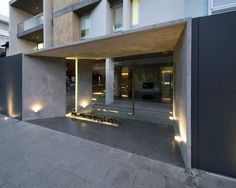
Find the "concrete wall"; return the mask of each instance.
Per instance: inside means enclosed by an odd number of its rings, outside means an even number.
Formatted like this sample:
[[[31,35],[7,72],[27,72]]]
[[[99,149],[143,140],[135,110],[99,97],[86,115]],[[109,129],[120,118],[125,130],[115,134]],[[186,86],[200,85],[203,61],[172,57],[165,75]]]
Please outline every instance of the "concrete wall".
[[[183,141],[180,145],[180,150],[184,161],[187,168],[191,168],[191,41],[192,33],[191,35],[192,30],[191,28],[192,22],[190,19],[187,24],[186,28],[177,45],[174,52],[174,94],[173,111],[173,115],[177,118],[176,122],[177,126],[175,128],[175,133],[180,135]]]
[[[186,17],[197,17],[204,16],[208,15],[208,0],[186,0],[185,13],[186,11]]]
[[[111,34],[112,30],[112,11],[110,7],[110,3],[106,0],[102,0],[91,13],[90,17],[91,21],[91,35],[90,37],[92,38],[109,34]]]
[[[76,3],[82,0],[52,0],[53,2],[53,10],[54,12],[67,7]]]
[[[14,7],[10,6],[9,8],[10,14],[9,33],[10,33],[9,44],[9,55],[13,55],[19,53],[30,51],[37,48],[37,43],[31,42],[26,40],[18,39],[17,34],[17,24],[21,23],[26,20],[32,17],[33,15],[30,14]]]
[[[23,105],[22,112],[23,120],[28,120],[46,118],[64,116],[66,112],[66,66],[65,59],[57,58],[32,57],[24,55],[23,58],[23,93],[22,91],[23,99]],[[34,110],[39,111],[34,113]]]
[[[53,46],[53,27],[52,23],[53,19],[53,2],[48,0],[44,0],[43,3],[43,12],[44,26],[43,33],[44,44],[44,48],[48,48]]]
[[[53,22],[54,22],[53,27],[53,42],[54,46],[65,44],[67,43],[79,41],[80,37],[80,30],[79,23],[79,19],[78,15],[73,12],[71,12],[69,13],[59,17],[55,18]]]
[[[139,27],[155,24],[172,20],[174,20],[185,17],[185,0],[140,0],[139,17]]]

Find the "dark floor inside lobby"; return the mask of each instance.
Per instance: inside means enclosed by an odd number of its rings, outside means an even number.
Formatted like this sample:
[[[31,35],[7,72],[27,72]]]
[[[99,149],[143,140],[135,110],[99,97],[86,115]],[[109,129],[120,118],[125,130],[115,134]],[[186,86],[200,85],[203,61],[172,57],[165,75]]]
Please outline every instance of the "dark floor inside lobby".
[[[150,158],[174,165],[183,167],[184,165],[177,145],[174,140],[173,130],[173,126],[161,125],[142,121],[127,119],[119,119],[120,124],[119,128],[110,126],[87,122],[69,118],[63,117],[55,118],[36,120],[30,121],[30,122],[44,127],[75,136],[76,136],[106,145],[119,149]]]

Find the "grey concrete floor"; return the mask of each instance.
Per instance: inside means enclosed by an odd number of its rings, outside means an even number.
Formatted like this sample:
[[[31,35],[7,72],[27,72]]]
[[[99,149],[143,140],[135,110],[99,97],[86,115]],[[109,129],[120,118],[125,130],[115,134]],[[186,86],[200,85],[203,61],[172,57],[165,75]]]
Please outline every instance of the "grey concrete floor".
[[[189,170],[138,155],[127,152],[94,142],[78,137],[73,136],[39,126],[29,123],[9,118],[5,121],[5,116],[0,115],[0,188],[198,188],[236,188],[236,181],[232,179],[210,174],[205,172],[194,170]]]
[[[187,181],[189,174],[185,173],[185,169],[157,161],[144,157],[110,147],[66,134],[62,133],[26,122],[22,122],[12,119],[5,120],[4,116],[0,116],[0,188],[71,188],[96,188],[110,188],[114,187],[127,188],[131,187],[136,188],[179,188],[177,187],[186,188],[194,187],[194,185]]]
[[[115,127],[104,125],[97,124],[79,120],[62,117],[58,118],[54,118],[37,120],[29,121],[32,123],[48,128],[76,136],[106,145],[126,151],[132,153],[140,155],[174,165],[184,167],[184,165],[177,145],[173,138],[174,138],[173,129],[171,126],[160,126],[157,124],[149,123],[141,121],[126,119],[119,119],[120,125],[119,127]]]

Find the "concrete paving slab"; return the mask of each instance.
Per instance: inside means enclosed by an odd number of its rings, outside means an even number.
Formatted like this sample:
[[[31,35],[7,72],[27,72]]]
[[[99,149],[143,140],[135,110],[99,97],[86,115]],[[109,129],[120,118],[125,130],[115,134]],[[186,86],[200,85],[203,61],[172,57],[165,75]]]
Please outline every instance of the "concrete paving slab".
[[[81,177],[77,176],[74,174],[66,171],[60,168],[54,166],[51,169],[45,170],[38,174],[34,176],[20,186],[18,187],[21,188],[77,188],[75,187],[82,188],[92,188],[96,186],[92,183]]]
[[[162,175],[161,174],[159,175],[147,170],[139,170],[136,172],[136,176],[133,184],[133,188],[142,188],[146,187],[151,188],[162,188],[166,186],[166,178]]]
[[[132,187],[136,176],[135,171],[132,167],[124,164],[116,164],[110,169],[104,178],[100,183],[100,187],[107,188],[122,188],[126,187],[126,188],[130,187],[130,188]]]

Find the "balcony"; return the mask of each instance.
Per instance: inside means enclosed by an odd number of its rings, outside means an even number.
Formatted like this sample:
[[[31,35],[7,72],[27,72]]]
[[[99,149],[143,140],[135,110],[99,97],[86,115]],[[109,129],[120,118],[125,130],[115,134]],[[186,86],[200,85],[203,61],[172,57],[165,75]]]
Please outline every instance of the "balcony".
[[[22,23],[18,24],[17,33],[17,37],[23,39],[29,40],[30,41],[39,43],[43,42],[43,13],[41,13],[27,20]]]
[[[33,15],[37,15],[43,11],[43,0],[11,0],[10,3],[10,5],[16,8],[20,9]]]
[[[209,0],[209,12],[210,14],[214,14],[226,12],[236,10],[236,0]]]

